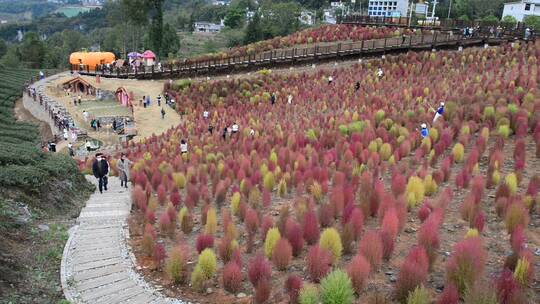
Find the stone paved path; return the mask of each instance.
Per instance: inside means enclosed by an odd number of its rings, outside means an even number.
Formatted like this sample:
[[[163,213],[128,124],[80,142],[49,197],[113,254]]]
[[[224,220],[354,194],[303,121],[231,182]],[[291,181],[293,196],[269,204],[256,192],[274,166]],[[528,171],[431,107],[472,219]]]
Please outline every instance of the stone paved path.
[[[109,177],[109,190],[101,194],[97,191],[92,195],[80,214],[77,225],[70,230],[70,236],[64,249],[61,267],[61,281],[66,299],[73,303],[111,303],[153,303],[183,303],[182,301],[165,298],[144,281],[134,270],[134,258],[129,252],[126,240],[129,236],[126,220],[131,208],[130,190],[120,187],[119,179],[115,177]],[[91,182],[96,183],[95,178],[87,176]]]

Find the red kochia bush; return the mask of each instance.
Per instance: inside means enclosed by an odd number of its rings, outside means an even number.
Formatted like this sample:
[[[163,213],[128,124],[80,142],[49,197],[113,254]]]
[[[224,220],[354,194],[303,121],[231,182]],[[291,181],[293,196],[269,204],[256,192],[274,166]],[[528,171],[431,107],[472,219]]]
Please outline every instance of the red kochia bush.
[[[359,246],[359,253],[363,255],[370,263],[373,269],[378,269],[382,263],[383,255],[383,246],[380,234],[378,231],[371,230],[366,232],[360,241]]]
[[[158,202],[163,205],[166,202],[167,198],[166,190],[164,185],[162,184],[158,186],[157,190],[157,194]]]
[[[298,256],[302,251],[304,245],[304,241],[302,233],[302,230],[299,224],[295,222],[292,218],[287,219],[286,230],[286,237],[292,247],[292,252],[294,256]]]
[[[459,302],[459,294],[457,289],[452,283],[446,285],[442,293],[439,297],[436,303],[437,304],[458,304]]]
[[[516,304],[527,303],[527,300],[521,290],[519,284],[515,279],[511,270],[505,268],[498,278],[497,278],[495,283],[498,297],[499,303],[504,304]]]
[[[511,234],[510,241],[512,249],[516,255],[517,254],[523,249],[526,242],[526,237],[524,233],[524,230],[522,225],[518,225],[512,232]]]
[[[347,272],[352,282],[353,287],[358,295],[361,293],[364,287],[368,277],[371,270],[371,266],[364,256],[360,255],[356,255],[351,261],[347,267]]]
[[[446,265],[446,271],[447,281],[455,284],[461,295],[467,288],[471,288],[482,274],[485,266],[486,254],[483,247],[481,239],[478,237],[470,237],[465,239],[454,245],[452,254]]]
[[[280,270],[285,270],[289,264],[292,258],[292,248],[288,240],[284,238],[280,238],[277,242],[272,253],[272,260],[275,266]]]
[[[289,302],[292,304],[297,304],[300,291],[303,285],[303,283],[302,278],[296,275],[292,274],[291,275],[290,274],[285,282],[285,289],[287,293],[289,296]]]
[[[426,282],[428,274],[428,259],[424,248],[420,246],[416,246],[411,249],[401,266],[396,285],[396,296],[401,303],[408,298],[409,293],[422,284]]]
[[[274,226],[273,221],[271,216],[267,215],[266,214],[263,218],[261,226],[261,235],[262,241],[264,241],[266,237],[267,231]]]
[[[435,261],[440,244],[439,236],[438,232],[439,226],[433,218],[431,218],[424,222],[421,226],[418,232],[418,241],[419,245],[425,249],[429,261],[429,265],[432,266]]]
[[[318,241],[320,233],[320,230],[318,220],[315,211],[310,210],[312,211],[308,211],[304,214],[303,229],[303,236],[307,243],[310,244],[314,244]]]
[[[159,243],[155,245],[153,255],[152,257],[154,261],[155,265],[157,269],[160,269],[166,257],[166,253],[164,245],[160,243]]]
[[[328,272],[330,270],[330,266],[332,262],[332,257],[330,252],[321,248],[318,244],[310,247],[306,258],[307,264],[307,270],[310,277],[313,282],[319,282],[321,278],[325,276]]]
[[[271,280],[271,265],[263,254],[258,254],[253,258],[252,258],[248,266],[248,277],[253,286],[256,287],[258,283],[262,280]]]
[[[364,222],[364,216],[362,212],[359,208],[355,207],[352,211],[349,219],[347,223],[349,223],[352,227],[353,231],[354,239],[357,240],[359,239],[363,228]]]
[[[392,192],[396,197],[404,193],[406,188],[406,182],[407,184],[406,178],[405,176],[400,174],[396,172],[392,175],[391,184],[391,188]]]
[[[399,226],[399,222],[397,216],[395,208],[390,208],[386,213],[382,221],[380,234],[383,247],[383,256],[385,259],[389,259],[393,252],[395,243],[395,240],[397,236]]]
[[[132,194],[133,200],[135,204],[141,211],[145,212],[146,210],[147,201],[147,197],[145,192],[141,186],[137,185],[133,188]]]
[[[203,234],[199,234],[196,241],[196,249],[199,254],[205,249],[208,248],[213,248],[214,244],[214,237],[211,235],[206,234],[202,233]]]
[[[431,209],[429,205],[430,204],[424,203],[420,209],[418,210],[417,215],[420,220],[422,223],[427,219],[431,212]]]
[[[230,261],[224,266],[222,275],[223,285],[226,290],[232,293],[236,293],[240,291],[242,287],[242,283],[243,277],[241,269],[239,265],[235,261]]]
[[[178,208],[180,204],[181,200],[181,196],[177,188],[174,188],[174,189],[171,193],[169,197],[170,200],[174,206],[174,207]]]
[[[255,303],[258,304],[265,303],[268,299],[270,297],[271,289],[270,279],[264,278],[257,283],[255,290],[255,296],[254,294]]]

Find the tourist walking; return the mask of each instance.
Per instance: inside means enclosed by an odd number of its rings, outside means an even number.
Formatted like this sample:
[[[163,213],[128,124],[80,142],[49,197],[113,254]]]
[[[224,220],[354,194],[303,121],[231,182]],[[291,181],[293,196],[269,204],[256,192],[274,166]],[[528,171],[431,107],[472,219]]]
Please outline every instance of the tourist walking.
[[[107,191],[108,177],[107,178],[109,171],[109,165],[106,159],[104,158],[102,153],[98,153],[97,152],[95,161],[94,161],[92,166],[93,174],[98,180],[98,188],[101,194],[102,192],[103,194],[103,190]]]
[[[229,127],[225,126],[222,132],[222,139],[225,140],[226,140],[228,129],[228,128]]]
[[[274,105],[276,101],[276,98],[275,93],[272,93],[270,100],[271,100],[271,104]]]
[[[422,138],[426,138],[429,134],[429,132],[427,128],[427,125],[424,123],[421,124],[421,129],[420,133]]]
[[[69,136],[68,131],[65,127],[63,130],[63,138],[66,142],[69,138]]]
[[[74,152],[73,145],[70,143],[69,142],[67,146],[68,150],[68,153],[70,157],[74,157]]]
[[[239,128],[238,124],[235,123],[237,122],[233,123],[232,128],[232,133],[234,134],[238,133],[239,129]]]
[[[358,91],[360,88],[360,83],[358,80],[355,85],[355,91]]]
[[[381,79],[383,78],[384,74],[384,73],[381,67],[379,67],[377,73],[378,78]]]
[[[118,170],[121,183],[121,186],[128,188],[127,184],[130,178],[130,168],[131,162],[130,160],[126,158],[125,153],[121,153],[121,157],[120,158],[117,162],[117,170]]]
[[[88,120],[89,114],[85,109],[83,112],[83,117],[85,122],[89,121]]]
[[[161,108],[161,118],[164,119],[166,113],[165,112],[163,108]]]
[[[91,150],[91,144],[88,139],[87,141],[86,139],[85,144],[85,145],[87,152],[90,152]]]
[[[289,94],[288,97],[288,101],[287,99],[288,104],[292,104],[293,97],[292,94]]]
[[[445,106],[444,102],[441,102],[439,107],[438,108],[435,112],[435,115],[433,119],[433,124],[441,117],[443,116],[444,112],[444,106]]]
[[[188,146],[186,140],[182,139],[181,142],[180,146],[180,150],[181,154],[186,154],[188,151]]]
[[[161,97],[162,99],[161,95],[158,95],[157,98],[158,107],[162,106],[161,105]]]
[[[328,83],[329,85],[332,84],[333,80],[333,76],[329,76],[328,79]]]

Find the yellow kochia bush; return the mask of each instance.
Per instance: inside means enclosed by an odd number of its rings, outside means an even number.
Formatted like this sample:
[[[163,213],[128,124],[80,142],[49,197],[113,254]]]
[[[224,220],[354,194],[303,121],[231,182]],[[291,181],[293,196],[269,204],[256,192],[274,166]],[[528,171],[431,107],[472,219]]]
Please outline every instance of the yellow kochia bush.
[[[408,181],[406,188],[406,193],[407,205],[409,209],[414,207],[419,204],[424,200],[425,190],[423,180],[416,176],[411,176]]]
[[[320,237],[319,244],[320,247],[327,250],[332,254],[333,258],[333,262],[336,263],[340,259],[342,252],[343,248],[340,236],[338,232],[335,228],[326,228],[322,233]]]
[[[464,146],[460,143],[456,143],[453,148],[452,150],[452,154],[454,159],[454,162],[458,163],[463,161],[464,155]]]
[[[264,252],[267,257],[270,258],[272,257],[273,251],[276,244],[281,237],[280,233],[278,229],[279,228],[272,228],[267,231],[267,232],[264,244]]]

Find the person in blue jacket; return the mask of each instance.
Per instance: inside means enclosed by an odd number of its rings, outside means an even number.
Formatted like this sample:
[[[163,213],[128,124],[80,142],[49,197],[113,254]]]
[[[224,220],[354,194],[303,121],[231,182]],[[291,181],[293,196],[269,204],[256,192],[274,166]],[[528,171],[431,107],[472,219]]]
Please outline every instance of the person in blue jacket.
[[[428,136],[429,134],[429,130],[428,132],[427,126],[424,122],[423,124],[422,122],[421,127],[420,133],[422,138],[424,138]]]
[[[438,108],[435,112],[435,117],[434,115],[433,123],[435,123],[439,118],[443,116],[445,108],[444,110],[444,106],[445,106],[444,102],[441,102],[439,107]]]

